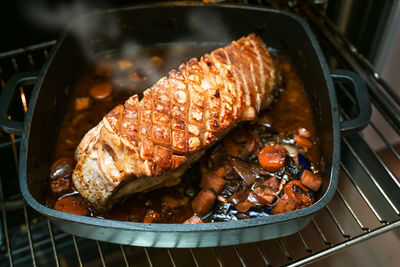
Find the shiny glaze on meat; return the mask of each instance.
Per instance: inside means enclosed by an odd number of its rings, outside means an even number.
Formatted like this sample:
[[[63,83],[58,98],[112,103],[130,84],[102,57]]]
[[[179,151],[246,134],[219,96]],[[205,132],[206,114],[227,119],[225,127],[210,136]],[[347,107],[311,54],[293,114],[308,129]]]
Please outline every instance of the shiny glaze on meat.
[[[138,59],[130,59],[134,67],[129,70],[117,70],[118,82],[111,80],[113,88],[110,96],[100,100],[90,99],[90,107],[82,111],[75,111],[73,100],[66,113],[71,115],[65,117],[60,133],[56,150],[56,159],[64,156],[73,157],[74,150],[85,132],[95,125],[97,121],[101,119],[105,112],[125,98],[135,92],[139,92],[154,82],[148,74],[155,69],[146,69],[135,67],[135,62],[154,62],[154,56],[162,60],[166,47],[149,50],[145,50],[144,56]],[[182,183],[176,186],[147,193],[136,194],[127,198],[116,206],[107,214],[99,214],[89,209],[91,216],[98,216],[118,220],[142,222],[149,218],[156,218],[146,222],[181,223],[193,215],[191,204],[194,198],[199,191],[200,177],[199,171],[200,165],[196,164],[188,170]],[[316,139],[315,130],[311,109],[306,93],[300,80],[289,60],[282,56],[275,54],[275,60],[282,77],[282,88],[276,101],[272,104],[271,108],[259,116],[269,122],[274,132],[281,133],[293,133],[301,126],[310,131],[314,140]],[[106,81],[110,81],[110,77],[106,75],[99,75],[98,65],[88,69],[77,85],[74,98],[79,97],[87,97],[89,89],[95,84]],[[310,159],[314,168],[317,168],[318,155],[316,145],[313,145],[307,155]],[[118,55],[107,55],[102,62],[111,65],[114,69],[117,64]],[[168,70],[170,65],[175,62],[164,62],[157,67],[157,71]],[[48,205],[52,207],[56,199],[64,196],[55,196],[50,193],[48,199]],[[133,80],[128,77],[136,77],[137,82],[132,86],[119,81]],[[248,213],[238,213],[234,216],[238,218],[249,218]],[[150,216],[154,210],[159,216]],[[192,51],[186,51],[189,56]],[[148,66],[152,64],[144,64],[141,66]],[[210,215],[208,221],[213,220]],[[203,51],[197,51],[200,55]],[[69,193],[74,191],[72,187]],[[180,58],[175,60],[179,62]]]

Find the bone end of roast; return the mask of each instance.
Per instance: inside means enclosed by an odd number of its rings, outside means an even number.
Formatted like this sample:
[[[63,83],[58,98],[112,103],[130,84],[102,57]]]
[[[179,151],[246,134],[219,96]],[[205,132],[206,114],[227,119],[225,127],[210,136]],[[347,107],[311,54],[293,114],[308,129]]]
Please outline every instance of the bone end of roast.
[[[122,105],[117,106],[104,117],[102,121],[85,135],[76,151],[77,166],[73,174],[74,185],[84,198],[95,208],[100,211],[106,211],[122,198],[133,193],[150,191],[161,187],[172,186],[179,183],[181,176],[190,165],[201,157],[205,149],[220,139],[241,121],[254,119],[260,111],[268,106],[273,98],[272,93],[275,88],[276,75],[273,62],[266,46],[261,39],[253,33],[217,50],[203,56],[198,60],[194,58],[179,66],[178,70],[172,70],[167,77],[162,78],[150,88],[145,91],[141,101],[136,94],[131,97]]]

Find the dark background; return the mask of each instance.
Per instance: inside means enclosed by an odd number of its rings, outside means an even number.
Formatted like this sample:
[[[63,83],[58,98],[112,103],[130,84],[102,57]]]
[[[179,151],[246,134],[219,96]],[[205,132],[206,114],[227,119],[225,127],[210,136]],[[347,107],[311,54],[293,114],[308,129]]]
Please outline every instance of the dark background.
[[[50,12],[55,12],[62,7],[66,8],[78,5],[86,7],[81,10],[71,12],[69,20],[72,20],[81,13],[90,12],[95,10],[128,5],[135,3],[152,2],[156,1],[109,0],[89,1],[85,0],[73,1],[58,0],[48,1],[44,0],[28,1],[19,0],[13,1],[0,1],[0,31],[1,35],[0,48],[0,53],[14,49],[24,47],[46,41],[56,39],[65,26],[57,26],[49,24],[44,26],[30,16],[32,14],[30,6],[35,5],[40,5]],[[393,1],[389,0],[384,1],[378,0],[354,0],[352,12],[351,10],[350,22],[345,32],[346,35],[359,50],[363,54],[372,61],[374,59]],[[340,6],[344,0],[329,0],[327,10],[327,14],[335,23],[340,11]],[[259,1],[247,1],[250,3]],[[240,1],[230,1],[233,2],[242,2]]]

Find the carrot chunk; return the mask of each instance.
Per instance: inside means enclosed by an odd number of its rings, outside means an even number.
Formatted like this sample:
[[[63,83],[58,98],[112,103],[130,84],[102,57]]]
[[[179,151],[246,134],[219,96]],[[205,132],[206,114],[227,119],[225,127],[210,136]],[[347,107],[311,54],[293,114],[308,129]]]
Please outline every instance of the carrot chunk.
[[[209,189],[213,190],[218,194],[222,191],[227,182],[226,181],[226,180],[218,176],[215,173],[211,172],[207,172],[209,173],[204,173],[201,180],[200,187],[204,189]]]
[[[317,174],[315,174],[308,170],[304,170],[302,174],[300,179],[301,183],[307,187],[308,188],[316,192],[317,191],[318,191],[322,183],[322,178]]]
[[[285,185],[284,190],[285,194],[290,198],[298,203],[298,207],[303,207],[310,206],[313,202],[314,204],[314,195],[299,181],[301,180],[293,180],[291,181]]]
[[[271,177],[269,178],[263,182],[263,185],[267,186],[269,188],[273,191],[275,192],[278,191],[279,187],[279,182],[277,178],[275,177]]]
[[[235,205],[235,208],[241,212],[247,212],[253,205],[254,207],[254,203],[253,203],[249,201],[243,201],[245,202],[241,202]]]
[[[112,91],[112,87],[110,83],[106,82],[105,82],[94,85],[89,91],[89,94],[95,99],[103,99],[110,95]]]
[[[303,148],[310,148],[313,144],[311,140],[307,138],[303,137],[298,134],[295,134],[294,136],[295,142],[296,140],[297,145]]]
[[[216,197],[214,193],[212,191],[203,189],[196,195],[192,203],[192,210],[197,216],[201,217],[207,214],[211,209],[215,201]]]
[[[265,190],[259,187],[257,187],[250,193],[252,197],[254,197],[258,204],[261,205],[268,205],[272,204],[275,200],[276,199],[276,195],[271,192],[272,191]]]
[[[280,198],[274,207],[271,211],[271,214],[277,214],[284,213],[295,210],[296,208],[297,202],[293,200],[286,195],[285,195],[281,198]]]
[[[271,144],[262,148],[258,154],[258,159],[259,163],[264,169],[268,171],[273,172],[280,170],[285,164],[285,160],[287,153],[286,149],[280,145],[278,144]]]
[[[79,196],[75,195],[71,196],[69,196],[61,198],[62,199],[57,200],[53,208],[60,211],[81,215],[85,216],[89,214],[89,211],[85,203]]]

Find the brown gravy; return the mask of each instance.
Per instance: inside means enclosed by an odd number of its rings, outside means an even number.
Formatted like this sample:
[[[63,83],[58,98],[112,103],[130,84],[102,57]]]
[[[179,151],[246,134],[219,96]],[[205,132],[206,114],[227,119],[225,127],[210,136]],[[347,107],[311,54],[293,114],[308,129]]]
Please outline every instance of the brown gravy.
[[[178,62],[163,62],[164,48],[160,48],[144,50],[140,57],[120,60],[117,55],[107,55],[94,65],[89,67],[77,84],[70,104],[67,109],[66,114],[62,123],[56,147],[55,160],[64,157],[73,158],[75,150],[85,133],[97,124],[107,112],[133,94],[142,92],[157,80],[151,75],[154,71],[166,74],[168,70],[176,67]],[[114,206],[108,214],[98,214],[89,208],[91,216],[95,216],[118,220],[141,222],[149,215],[149,210],[157,215],[154,221],[162,223],[181,223],[193,215],[191,204],[194,197],[199,190],[200,174],[198,174],[199,164],[195,164],[182,178],[182,182],[177,186],[161,189],[146,193],[139,193],[128,197],[120,203]],[[316,140],[315,127],[311,107],[301,81],[290,61],[282,55],[274,54],[275,61],[281,76],[282,83],[277,98],[270,107],[258,116],[269,123],[273,131],[285,136],[293,133],[300,128],[305,128],[311,133],[312,139]],[[93,86],[105,82],[110,83],[112,87],[111,94],[101,99],[96,99],[90,91]],[[317,146],[313,145],[306,155],[315,169],[317,167],[318,157]],[[48,205],[53,207],[55,201],[65,195],[56,196],[50,191],[48,197]],[[77,98],[84,99],[79,106],[76,102]],[[68,194],[74,194],[72,187]]]

